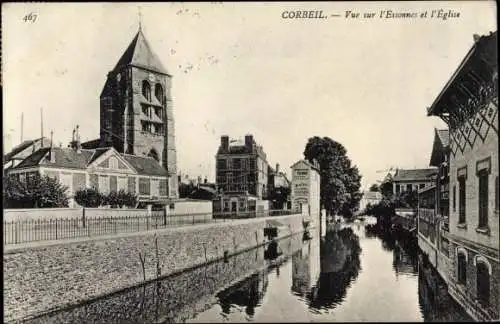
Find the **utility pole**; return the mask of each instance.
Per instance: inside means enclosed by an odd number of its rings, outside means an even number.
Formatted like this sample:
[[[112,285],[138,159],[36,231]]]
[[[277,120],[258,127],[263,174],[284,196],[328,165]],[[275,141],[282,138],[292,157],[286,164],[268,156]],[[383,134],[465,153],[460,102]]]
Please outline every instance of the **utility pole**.
[[[42,148],[44,144],[43,141],[43,108],[42,106],[40,110],[41,116],[41,146]]]
[[[23,140],[23,134],[24,120],[23,113],[21,113],[21,126],[20,141],[22,144]]]

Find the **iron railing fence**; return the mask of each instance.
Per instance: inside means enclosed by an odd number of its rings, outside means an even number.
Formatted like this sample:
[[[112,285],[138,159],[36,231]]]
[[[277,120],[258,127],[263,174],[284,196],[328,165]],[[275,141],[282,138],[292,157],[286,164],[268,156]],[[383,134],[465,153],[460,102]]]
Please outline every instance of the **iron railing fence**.
[[[272,210],[263,212],[218,213],[167,214],[163,211],[155,211],[133,215],[59,218],[27,219],[23,220],[3,221],[4,245],[24,243],[39,241],[46,241],[79,238],[82,237],[94,237],[113,234],[145,231],[155,229],[159,229],[178,226],[229,221],[235,219],[275,216],[291,215],[293,212],[286,210]]]

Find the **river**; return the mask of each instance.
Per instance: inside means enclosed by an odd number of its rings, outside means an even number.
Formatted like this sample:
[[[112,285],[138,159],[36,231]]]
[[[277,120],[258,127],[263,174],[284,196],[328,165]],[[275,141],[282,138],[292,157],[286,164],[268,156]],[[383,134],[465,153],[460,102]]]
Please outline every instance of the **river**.
[[[310,239],[297,236],[279,241],[272,252],[269,246],[244,253],[227,260],[218,262],[145,286],[138,287],[129,291],[77,307],[37,318],[34,322],[54,323],[97,322],[107,323],[124,321],[137,323],[184,322],[194,323],[221,322],[263,322],[402,321],[471,321],[464,311],[451,300],[442,284],[429,286],[429,275],[419,270],[418,248],[409,243],[403,242],[368,231],[363,223],[352,223],[328,227],[324,234],[314,230]]]

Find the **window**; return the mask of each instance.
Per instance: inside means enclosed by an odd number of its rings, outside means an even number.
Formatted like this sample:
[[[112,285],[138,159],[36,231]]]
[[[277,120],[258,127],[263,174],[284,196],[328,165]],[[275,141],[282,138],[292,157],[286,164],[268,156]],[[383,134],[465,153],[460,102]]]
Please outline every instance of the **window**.
[[[127,178],[125,177],[118,177],[117,185],[117,189],[118,191],[121,190],[127,191]]]
[[[452,193],[452,204],[453,212],[456,212],[456,186],[453,186]]]
[[[457,278],[459,283],[465,285],[466,283],[466,276],[467,258],[465,252],[461,251],[459,251],[457,255],[457,263],[458,269]]]
[[[99,175],[99,190],[103,193],[108,193],[110,188],[109,183],[109,177],[106,175]]]
[[[167,196],[168,194],[168,183],[166,179],[161,179],[159,183],[159,195],[162,196]]]
[[[139,181],[139,194],[142,195],[150,195],[151,190],[150,185],[150,179],[148,178],[140,178]]]
[[[145,98],[149,101],[151,101],[151,88],[148,81],[144,80],[142,83],[142,93]]]
[[[406,190],[407,192],[411,192],[412,190],[412,185],[411,184],[407,184],[406,186]]]
[[[110,176],[110,191],[112,192],[116,192],[117,190],[117,177],[115,176]]]
[[[148,123],[144,121],[141,121],[142,131],[145,132],[150,132],[150,126],[152,126]]]
[[[160,108],[156,107],[155,109],[155,113],[159,119],[162,119],[163,118],[162,113],[162,108]]]
[[[477,264],[477,295],[479,302],[483,305],[488,305],[490,298],[490,279],[489,268],[484,260],[479,261],[478,259]]]
[[[162,86],[160,84],[156,84],[155,87],[155,96],[158,101],[163,105],[164,103],[164,95]]]
[[[118,162],[117,158],[112,156],[112,157],[109,158],[109,168],[114,169],[118,169]]]
[[[128,181],[127,179],[128,185],[128,192],[135,194],[136,192],[136,178],[134,177],[128,177]]]
[[[232,183],[233,181],[233,177],[232,173],[227,173],[226,176],[227,183]]]
[[[93,188],[99,189],[98,176],[97,174],[90,174],[89,181],[90,179],[90,187]]]
[[[221,170],[225,170],[226,168],[226,160],[224,159],[217,159],[217,169]]]
[[[401,190],[401,188],[399,184],[397,185],[396,186],[396,194],[399,194]]]
[[[499,203],[499,177],[497,176],[495,180],[495,208],[497,212],[500,208]]]
[[[72,178],[73,186],[73,191],[76,192],[79,190],[85,189],[86,185],[86,174],[82,173],[73,173],[73,180]]]
[[[249,167],[252,171],[253,170],[256,168],[256,160],[253,158],[251,158],[249,162]]]
[[[465,188],[466,182],[465,177],[460,177],[459,180],[459,195],[458,199],[459,205],[459,223],[461,224],[466,222],[466,186]]]
[[[233,161],[233,168],[236,169],[241,169],[241,159],[239,158],[235,158]]]
[[[479,183],[479,200],[478,198],[479,206],[479,221],[478,228],[484,228],[488,226],[488,170],[482,170],[478,173]]]

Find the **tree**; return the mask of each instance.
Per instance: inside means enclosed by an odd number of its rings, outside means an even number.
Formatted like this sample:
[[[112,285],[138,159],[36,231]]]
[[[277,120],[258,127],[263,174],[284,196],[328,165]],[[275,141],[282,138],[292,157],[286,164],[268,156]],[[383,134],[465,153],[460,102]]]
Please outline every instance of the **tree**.
[[[4,207],[9,208],[47,208],[68,207],[69,201],[67,194],[66,194],[68,187],[62,185],[57,179],[46,176],[47,175],[41,176],[37,173],[35,173],[24,180],[19,179],[17,176],[11,175],[4,177],[3,185],[4,203]]]
[[[393,184],[392,180],[388,179],[383,181],[379,187],[379,191],[380,191],[383,197],[390,198],[393,196]]]
[[[372,184],[369,189],[370,192],[379,192],[380,190],[379,191],[379,186],[376,184]]]
[[[291,193],[291,191],[290,187],[287,187],[279,186],[277,187],[273,187],[269,190],[269,194],[268,198],[273,204],[272,208],[275,209],[282,209],[283,207],[287,202]]]
[[[322,208],[325,208],[328,215],[333,215],[341,212],[346,215],[352,214],[359,207],[359,202],[362,196],[359,190],[361,186],[361,176],[357,167],[351,165],[351,160],[346,156],[347,152],[343,145],[335,141],[328,137],[315,137],[309,138],[304,151],[304,155],[307,160],[311,162],[317,160],[320,167],[320,201]]]
[[[100,206],[104,203],[105,199],[105,197],[99,192],[97,188],[93,187],[91,188],[87,188],[79,190],[76,192],[74,197],[76,202],[80,205],[87,208],[96,208]]]

